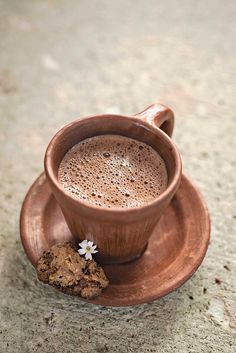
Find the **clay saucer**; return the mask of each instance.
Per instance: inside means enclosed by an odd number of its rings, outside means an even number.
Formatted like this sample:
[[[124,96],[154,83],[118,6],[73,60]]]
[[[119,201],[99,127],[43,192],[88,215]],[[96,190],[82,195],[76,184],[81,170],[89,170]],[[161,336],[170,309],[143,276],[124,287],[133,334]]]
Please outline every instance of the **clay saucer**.
[[[110,283],[100,296],[88,302],[108,306],[126,306],[150,302],[167,294],[179,287],[192,276],[202,262],[208,246],[210,233],[210,221],[206,206],[199,192],[187,177],[183,176],[179,189],[153,233],[146,250],[142,257],[132,262],[120,265],[107,265],[103,267]],[[23,204],[20,223],[21,240],[25,251],[31,263],[35,266],[42,253],[54,244],[70,240],[72,237],[59,207],[50,190],[43,172],[30,188]]]

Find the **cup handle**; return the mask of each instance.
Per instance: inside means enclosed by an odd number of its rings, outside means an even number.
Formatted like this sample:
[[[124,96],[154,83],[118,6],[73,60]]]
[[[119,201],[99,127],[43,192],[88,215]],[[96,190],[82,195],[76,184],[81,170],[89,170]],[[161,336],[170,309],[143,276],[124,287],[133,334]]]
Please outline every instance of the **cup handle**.
[[[159,104],[153,104],[141,112],[135,115],[137,117],[162,130],[168,135],[171,137],[173,132],[174,126],[174,115],[171,109],[163,105]]]

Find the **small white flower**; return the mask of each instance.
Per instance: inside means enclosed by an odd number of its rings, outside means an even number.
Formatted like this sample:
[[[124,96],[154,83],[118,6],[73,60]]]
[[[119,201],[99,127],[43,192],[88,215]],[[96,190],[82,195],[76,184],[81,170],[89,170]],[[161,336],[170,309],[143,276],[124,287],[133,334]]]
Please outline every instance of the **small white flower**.
[[[92,241],[84,240],[78,245],[82,248],[78,250],[78,251],[80,255],[85,255],[85,259],[88,260],[92,260],[92,254],[94,254],[98,252],[98,251],[94,249],[96,249],[96,245],[94,245]]]

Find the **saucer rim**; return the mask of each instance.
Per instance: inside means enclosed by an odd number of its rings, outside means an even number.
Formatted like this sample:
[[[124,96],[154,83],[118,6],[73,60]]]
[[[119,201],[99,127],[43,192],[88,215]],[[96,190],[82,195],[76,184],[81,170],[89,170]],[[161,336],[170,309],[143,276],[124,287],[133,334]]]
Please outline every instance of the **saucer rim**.
[[[79,298],[81,300],[88,303],[109,307],[124,307],[138,305],[151,302],[160,298],[174,291],[184,284],[197,270],[201,264],[206,254],[208,247],[210,239],[211,225],[210,217],[207,205],[202,194],[198,188],[195,184],[187,175],[182,173],[181,182],[187,182],[194,190],[201,204],[204,216],[205,226],[204,231],[204,236],[202,239],[201,253],[195,258],[195,262],[191,265],[191,270],[186,272],[183,276],[179,277],[176,283],[171,284],[157,294],[149,295],[144,296],[140,298],[136,297],[132,300],[127,300],[127,302],[119,303],[119,298],[116,299],[116,302],[112,303],[108,296],[106,298],[106,288],[103,292],[102,295],[94,299],[90,300]],[[27,211],[32,193],[35,187],[44,185],[46,182],[48,185],[44,172],[42,172],[34,182],[29,189],[27,193],[23,202],[20,214],[20,235],[22,244],[27,257],[33,266],[35,267],[35,262],[28,253],[27,245],[27,230],[26,219]],[[122,287],[122,284],[111,284],[111,286],[116,287]],[[124,286],[131,288],[133,284],[124,284]],[[179,258],[181,252],[179,252],[178,255],[174,261]],[[155,278],[154,274],[151,278]],[[107,299],[108,303],[105,303]],[[181,249],[184,251],[185,248]],[[169,265],[166,269],[168,270]],[[41,178],[43,180],[41,183]]]

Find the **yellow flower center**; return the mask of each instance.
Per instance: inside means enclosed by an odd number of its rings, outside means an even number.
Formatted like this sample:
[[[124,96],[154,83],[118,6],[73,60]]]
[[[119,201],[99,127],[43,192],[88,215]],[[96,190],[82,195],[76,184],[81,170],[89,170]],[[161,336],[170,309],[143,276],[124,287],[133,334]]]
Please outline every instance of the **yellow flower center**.
[[[86,249],[88,252],[91,252],[91,247],[89,246],[87,246]]]

